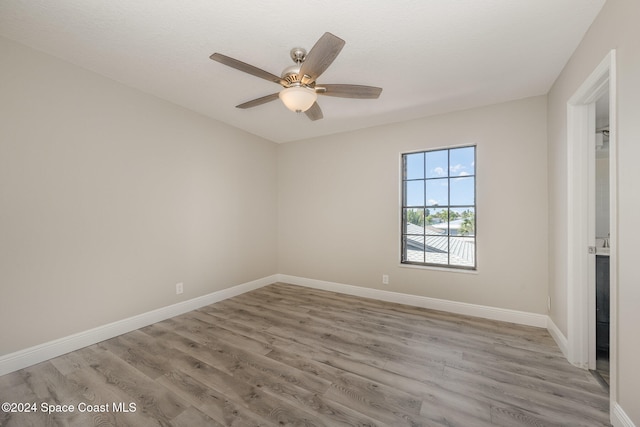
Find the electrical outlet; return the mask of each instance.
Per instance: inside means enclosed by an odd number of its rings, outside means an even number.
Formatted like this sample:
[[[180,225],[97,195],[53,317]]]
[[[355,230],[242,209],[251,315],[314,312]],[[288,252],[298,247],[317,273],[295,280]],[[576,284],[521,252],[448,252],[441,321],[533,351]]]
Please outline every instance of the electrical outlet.
[[[178,295],[183,293],[183,283],[177,283],[176,286],[176,294]]]
[[[385,274],[383,274],[382,277],[382,282],[384,285],[388,285],[389,283],[389,275]]]

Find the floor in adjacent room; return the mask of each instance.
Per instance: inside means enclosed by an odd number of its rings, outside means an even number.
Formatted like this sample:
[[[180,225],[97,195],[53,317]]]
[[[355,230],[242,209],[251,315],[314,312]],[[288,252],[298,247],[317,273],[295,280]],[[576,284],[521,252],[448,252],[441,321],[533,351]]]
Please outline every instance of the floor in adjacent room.
[[[601,384],[607,389],[609,389],[610,381],[610,370],[609,351],[597,351],[596,364],[596,369],[592,373]]]
[[[0,413],[0,426],[54,425],[211,426],[279,426],[283,425],[354,426],[609,426],[609,394],[590,372],[569,365],[546,330],[457,315],[278,283],[208,306],[4,376],[0,377],[0,402],[37,403],[36,413]],[[42,413],[43,405],[74,405],[74,412]]]

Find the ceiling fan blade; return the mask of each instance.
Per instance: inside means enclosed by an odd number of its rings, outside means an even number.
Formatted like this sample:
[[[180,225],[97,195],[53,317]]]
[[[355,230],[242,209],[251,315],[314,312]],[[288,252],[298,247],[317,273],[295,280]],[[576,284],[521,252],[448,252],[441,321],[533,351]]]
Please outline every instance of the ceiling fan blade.
[[[301,76],[302,83],[305,84],[315,81],[331,64],[339,54],[346,42],[327,31],[316,43],[309,52],[301,66],[299,75]]]
[[[315,121],[323,118],[323,114],[321,109],[317,102],[315,102],[309,109],[305,111],[305,113],[310,120]]]
[[[277,76],[273,74],[251,65],[227,56],[219,53],[215,53],[210,56],[210,59],[221,63],[228,66],[263,79],[271,81],[279,84],[284,86],[287,84],[284,80]]]
[[[236,106],[236,108],[245,109],[254,107],[270,102],[279,98],[279,93],[275,93],[263,97],[252,100]]]
[[[382,91],[382,88],[369,86],[345,84],[324,84],[320,86],[316,86],[316,92],[320,95],[348,98],[369,99],[377,99],[380,95]]]

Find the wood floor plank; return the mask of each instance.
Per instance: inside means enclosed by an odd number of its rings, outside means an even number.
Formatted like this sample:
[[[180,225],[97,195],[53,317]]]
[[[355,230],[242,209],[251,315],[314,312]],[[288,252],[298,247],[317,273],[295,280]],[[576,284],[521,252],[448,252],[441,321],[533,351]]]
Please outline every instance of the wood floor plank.
[[[190,407],[173,420],[172,425],[178,427],[192,427],[196,426],[219,427],[224,427],[229,426],[229,424],[225,425],[217,422],[213,419],[201,411],[193,407]]]
[[[50,361],[46,361],[34,366],[23,369],[24,380],[37,396],[39,405],[39,411],[43,413],[42,404],[44,403],[48,405],[72,405],[76,408],[83,399],[78,395],[78,389],[61,374]],[[47,415],[47,423],[54,425],[76,424],[91,425],[92,423],[90,414],[80,412],[76,410],[67,412],[63,410],[52,412]]]
[[[85,404],[93,406],[97,404],[99,408],[106,407],[109,411],[93,412],[93,422],[85,425],[104,426],[133,426],[150,427],[159,425],[155,417],[150,417],[143,412],[128,413],[117,412],[114,407],[114,402],[117,406],[124,402],[128,410],[131,399],[129,396],[119,390],[115,392],[111,385],[104,382],[104,378],[98,373],[90,369],[83,369],[74,371],[66,375],[67,381],[74,384],[80,390],[81,398]]]
[[[297,382],[290,382],[284,375],[277,375],[257,369],[243,367],[233,372],[234,378],[260,388],[263,391],[279,399],[284,400],[305,410],[314,413],[329,426],[340,425],[361,425],[378,424],[374,420],[364,414],[338,404],[338,403],[324,397],[324,392],[332,384],[328,381],[324,391],[313,390]]]
[[[499,357],[494,354],[487,352],[476,351],[463,353],[462,360],[474,363],[479,366],[483,366],[501,370],[505,372],[522,375],[540,380],[567,386],[573,389],[582,389],[597,394],[602,390],[601,384],[594,380],[592,375],[587,371],[576,370],[572,367],[566,370],[561,367],[554,369],[547,369],[522,363],[522,359],[518,359]],[[455,366],[454,362],[450,362],[449,366]]]
[[[156,379],[165,373],[168,368],[166,360],[162,360],[161,356],[149,352],[142,348],[126,335],[122,335],[98,344],[99,347],[107,350],[116,355],[121,359],[152,379]]]
[[[128,402],[134,401],[138,403],[137,412],[149,414],[163,423],[168,423],[188,407],[187,403],[164,387],[160,386],[134,367],[110,352],[96,352],[97,363],[92,364],[92,369],[101,375],[106,383],[113,384],[128,396]]]
[[[217,341],[210,341],[206,338],[199,344],[203,346],[193,345],[183,349],[203,361],[231,375],[237,375],[245,371],[250,371],[254,374],[263,374],[282,379],[290,383],[295,384],[317,393],[322,393],[329,387],[330,381],[324,380],[262,355],[261,353],[254,353],[229,343]],[[197,339],[193,332],[177,329],[175,333],[190,339]]]
[[[46,362],[0,377],[0,400],[95,405],[134,404],[138,411],[60,414],[0,412],[0,426],[214,426],[477,426],[609,426],[609,392],[587,372],[569,365],[545,329],[488,320],[278,283],[213,304],[56,358]]]
[[[207,342],[223,342],[256,354],[266,354],[271,351],[271,347],[258,340],[253,339],[250,337],[230,331],[211,323],[211,316],[194,312],[189,318],[183,319],[180,323],[185,328],[190,327],[189,332],[196,332],[198,335],[207,337]]]
[[[607,397],[598,394],[594,395],[593,393],[583,389],[577,389],[566,385],[539,379],[534,377],[509,372],[491,367],[479,365],[476,363],[458,362],[454,361],[447,365],[458,370],[478,375],[497,382],[503,384],[520,387],[526,390],[551,396],[562,397],[562,402],[573,403],[585,406],[596,411],[605,412],[609,409],[609,401]]]
[[[273,426],[274,424],[256,414],[252,411],[246,409],[244,405],[229,398],[223,393],[216,388],[212,388],[179,369],[166,373],[162,378],[157,379],[159,383],[164,385],[191,403],[193,406],[213,420],[218,424],[229,427],[234,426],[245,426],[249,425],[260,426]]]
[[[306,412],[300,408],[267,394],[258,387],[236,379],[232,376],[194,358],[191,362],[183,363],[186,358],[178,361],[178,369],[220,393],[228,400],[242,406],[273,424],[292,425],[302,420],[306,422],[313,418],[312,414]],[[309,425],[326,425],[317,419]]]
[[[531,417],[552,420],[561,420],[563,425],[608,425],[608,422],[600,423],[607,411],[576,403],[554,394],[546,393],[531,389],[527,385],[521,386],[499,382],[483,375],[460,370],[453,368],[445,368],[445,376],[454,383],[461,384],[468,388],[467,384],[472,384],[480,397],[488,401],[494,402],[495,407],[526,409],[523,413],[529,413]],[[526,410],[531,406],[530,402],[536,402],[532,410]],[[574,419],[577,410],[581,410],[578,419]]]
[[[421,416],[441,423],[445,425],[479,426],[477,427],[491,425],[491,405],[475,398],[461,393],[452,392],[441,387],[434,387],[433,392],[426,395],[423,399],[420,411]]]
[[[415,333],[404,334],[401,326],[391,329],[375,323],[368,322],[364,319],[359,317],[354,318],[353,312],[349,313],[345,311],[338,314],[334,312],[319,312],[315,310],[310,310],[301,316],[293,315],[300,324],[304,324],[306,329],[314,331],[319,334],[333,333],[339,335],[345,336],[348,340],[356,342],[365,342],[381,349],[388,349],[391,354],[397,354],[400,347],[404,358],[406,360],[409,354],[415,355],[417,360],[422,364],[426,358],[432,358],[438,354],[435,350],[442,347],[441,361],[451,359],[454,355],[451,350],[451,346],[445,347],[432,340],[433,334],[428,336],[421,330],[421,336],[417,337]],[[272,308],[261,309],[261,313],[271,313],[276,316],[280,313]],[[466,334],[463,341],[469,345],[473,345],[474,338]],[[455,356],[462,358],[462,353],[458,352]],[[429,345],[429,349],[425,349],[425,345]],[[487,344],[486,340],[481,344]]]
[[[21,377],[19,373],[14,373],[16,372],[0,377],[0,399],[2,402],[15,403],[20,403],[39,404],[40,399]],[[13,427],[39,427],[45,425],[49,422],[48,416],[40,411],[32,412],[19,412],[16,407],[15,412],[10,411],[0,411],[0,426]],[[4,377],[12,376],[11,381],[3,380]],[[14,377],[18,377],[19,381],[13,381]]]

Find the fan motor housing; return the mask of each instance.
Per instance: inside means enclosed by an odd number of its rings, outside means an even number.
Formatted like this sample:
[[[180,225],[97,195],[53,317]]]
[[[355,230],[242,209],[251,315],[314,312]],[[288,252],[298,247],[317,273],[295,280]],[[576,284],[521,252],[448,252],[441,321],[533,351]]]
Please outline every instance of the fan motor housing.
[[[298,47],[294,47],[290,52],[290,57],[295,63],[295,65],[290,66],[284,69],[280,77],[290,85],[297,85],[301,84],[301,79],[299,75],[300,69],[302,64],[306,58],[307,52],[304,48]]]
[[[281,78],[286,81],[289,85],[293,85],[300,82],[299,71],[300,73],[300,65],[293,65],[288,67],[284,69],[281,75]]]

